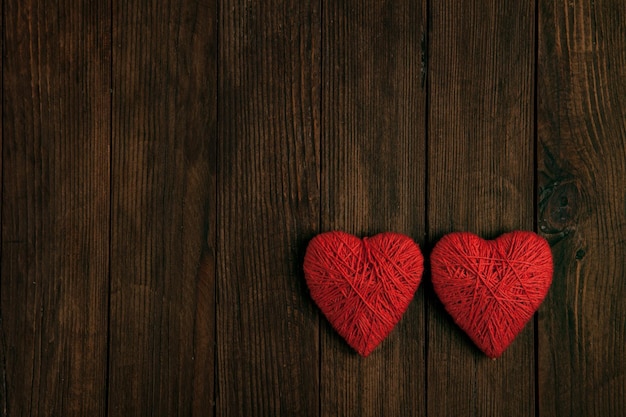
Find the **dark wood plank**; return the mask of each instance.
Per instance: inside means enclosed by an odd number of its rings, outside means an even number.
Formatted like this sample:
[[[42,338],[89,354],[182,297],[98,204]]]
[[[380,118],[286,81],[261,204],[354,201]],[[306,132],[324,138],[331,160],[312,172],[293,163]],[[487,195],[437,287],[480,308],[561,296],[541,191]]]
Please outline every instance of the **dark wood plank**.
[[[626,267],[624,263],[626,256],[626,202],[623,182],[626,175],[626,4],[618,0],[599,0],[588,2],[540,0],[539,15],[538,119],[540,190],[538,210],[540,229],[552,243],[555,262],[554,283],[539,316],[538,328],[540,416],[598,416],[623,415],[626,405]]]
[[[7,413],[8,392],[6,376],[7,367],[6,363],[6,347],[5,334],[3,324],[2,305],[3,307],[2,299],[2,275],[0,275],[0,415],[6,417]],[[3,224],[2,220],[3,194],[3,141],[3,119],[4,115],[3,110],[4,101],[3,88],[3,80],[0,84],[0,96],[2,99],[0,102],[0,274],[2,270],[2,245],[3,241],[2,236]],[[5,33],[4,30],[4,1],[0,0],[0,9],[2,13],[0,20],[0,34],[2,34],[2,42],[0,42],[0,74],[0,79],[4,80],[3,76],[4,46]]]
[[[426,24],[426,2],[330,1],[323,3],[322,114],[322,231],[343,230],[361,237],[385,231],[394,231],[408,235],[423,244],[425,228],[425,91],[422,86],[422,47]],[[321,414],[325,416],[425,415],[424,385],[425,377],[424,350],[424,302],[420,290],[398,325],[370,356],[362,358],[350,348],[322,317],[321,330]]]
[[[214,291],[217,99],[216,62],[216,6],[214,2],[173,1],[162,3],[138,1],[114,1],[113,8],[113,109],[111,317],[109,415],[114,416],[144,416],[213,415],[214,350]]]
[[[221,416],[318,416],[319,389],[318,316],[308,295],[302,271],[302,259],[306,245],[319,227],[319,3],[299,0],[275,0],[264,2],[222,1],[220,8],[219,101],[219,196],[217,324],[218,362],[217,414]]]
[[[470,231],[492,239],[503,232],[517,229],[532,230],[534,225],[534,145],[533,129],[535,10],[532,2],[505,3],[494,0],[475,2],[440,1],[432,2],[429,70],[429,202],[429,238],[432,245],[445,234],[455,231]],[[529,323],[501,358],[494,361],[488,359],[452,321],[434,294],[429,293],[428,320],[428,416],[527,416],[535,414],[535,371],[533,323]]]
[[[62,1],[45,3],[27,0],[5,0],[4,7],[3,127],[2,252],[0,299],[2,349],[2,415],[28,416],[104,416],[106,411],[107,314],[109,259],[110,36],[110,2]]]

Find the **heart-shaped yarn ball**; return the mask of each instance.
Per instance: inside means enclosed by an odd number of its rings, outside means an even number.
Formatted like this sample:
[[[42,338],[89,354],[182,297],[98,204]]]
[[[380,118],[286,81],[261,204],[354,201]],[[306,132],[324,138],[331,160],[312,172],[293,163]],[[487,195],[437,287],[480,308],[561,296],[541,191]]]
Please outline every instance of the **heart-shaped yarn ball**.
[[[459,326],[488,357],[495,358],[500,356],[530,319],[543,301],[552,282],[553,268],[551,250],[546,240],[532,232],[516,231],[502,235],[495,240],[487,241],[471,233],[461,232],[446,235],[437,243],[431,254],[432,280],[435,291],[448,312]]]
[[[304,269],[306,281],[313,299],[338,333],[362,356],[368,356],[382,340],[386,338],[408,307],[420,282],[423,271],[423,257],[418,245],[407,236],[389,232],[362,239],[340,231],[322,233],[311,240],[308,246],[304,260]]]

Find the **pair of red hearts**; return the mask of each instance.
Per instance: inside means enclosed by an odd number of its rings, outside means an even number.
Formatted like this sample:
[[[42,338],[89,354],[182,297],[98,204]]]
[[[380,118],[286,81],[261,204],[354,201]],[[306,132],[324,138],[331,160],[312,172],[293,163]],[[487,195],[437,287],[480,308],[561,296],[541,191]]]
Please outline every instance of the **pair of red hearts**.
[[[546,240],[532,232],[513,231],[488,242],[471,233],[459,232],[446,235],[437,243],[431,255],[432,286],[448,312],[459,326],[488,357],[495,358],[501,355],[534,314],[545,297],[552,281],[553,268],[550,248]],[[418,245],[407,236],[389,232],[362,239],[346,233],[335,231],[318,235],[309,243],[304,260],[305,277],[312,297],[337,332],[362,356],[368,356],[388,335],[404,314],[420,283],[423,271],[423,257]]]

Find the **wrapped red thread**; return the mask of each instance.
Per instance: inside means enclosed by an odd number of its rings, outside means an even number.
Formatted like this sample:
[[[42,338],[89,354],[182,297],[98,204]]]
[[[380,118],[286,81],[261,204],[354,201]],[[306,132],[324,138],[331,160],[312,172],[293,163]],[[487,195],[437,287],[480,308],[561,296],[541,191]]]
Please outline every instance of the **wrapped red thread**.
[[[335,231],[318,235],[310,242],[305,255],[304,264],[305,278],[313,299],[338,333],[362,356],[368,356],[391,331],[400,319],[411,301],[420,282],[423,270],[423,258],[419,247],[409,237],[395,233],[384,233],[368,238],[361,239],[343,232]]]
[[[500,356],[530,319],[543,301],[552,282],[553,266],[550,248],[546,240],[532,232],[517,231],[505,234],[494,240],[486,241],[471,233],[462,232],[445,235],[436,245],[431,254],[432,280],[435,291],[448,312],[459,326],[488,357],[495,358]]]

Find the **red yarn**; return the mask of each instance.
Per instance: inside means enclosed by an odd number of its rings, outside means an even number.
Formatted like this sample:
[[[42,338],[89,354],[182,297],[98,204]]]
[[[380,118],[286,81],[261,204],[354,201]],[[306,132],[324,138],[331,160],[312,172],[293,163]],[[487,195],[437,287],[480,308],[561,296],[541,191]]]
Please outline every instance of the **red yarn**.
[[[553,272],[552,255],[547,241],[533,232],[516,231],[502,235],[493,241],[486,241],[471,233],[454,233],[444,236],[433,249],[431,257],[433,287],[449,314],[487,356],[495,358],[501,355],[527,323],[543,301],[551,284]]]
[[[343,232],[336,231],[321,234],[315,237],[308,246],[304,260],[304,269],[306,281],[312,297],[337,332],[362,356],[368,356],[382,340],[386,338],[406,310],[420,282],[423,270],[423,258],[419,247],[409,237],[395,233],[384,233],[362,240],[354,236]]]

